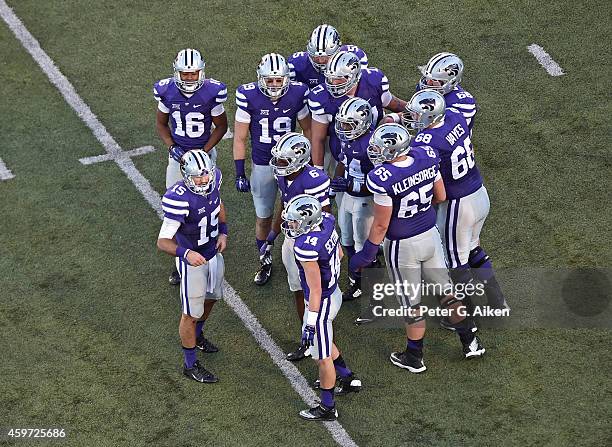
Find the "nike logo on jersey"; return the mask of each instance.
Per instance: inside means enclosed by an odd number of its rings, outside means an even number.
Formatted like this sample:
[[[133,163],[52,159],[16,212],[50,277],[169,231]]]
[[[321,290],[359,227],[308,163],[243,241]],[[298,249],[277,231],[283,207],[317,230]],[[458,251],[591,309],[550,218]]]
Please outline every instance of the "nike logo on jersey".
[[[288,109],[283,109],[283,113],[286,113],[290,111],[292,109],[290,108]]]
[[[202,106],[202,104],[198,105],[194,105],[193,107],[194,109]]]

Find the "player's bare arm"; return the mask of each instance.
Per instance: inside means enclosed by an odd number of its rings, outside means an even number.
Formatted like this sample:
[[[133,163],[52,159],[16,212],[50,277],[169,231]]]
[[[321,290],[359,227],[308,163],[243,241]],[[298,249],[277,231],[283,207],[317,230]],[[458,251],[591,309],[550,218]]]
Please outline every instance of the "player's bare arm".
[[[392,98],[389,103],[385,108],[392,111],[393,112],[399,113],[403,111],[407,103],[407,102],[393,95],[392,94]]]
[[[392,214],[393,208],[392,206],[384,206],[374,203],[374,220],[370,232],[368,239],[374,244],[380,244],[383,240],[387,231]]]
[[[312,120],[310,114],[308,115],[302,119],[298,120],[300,127],[302,130],[304,135],[307,139],[311,140],[311,136]]]
[[[212,121],[215,126],[215,128],[212,132],[208,141],[203,148],[204,151],[209,152],[219,143],[227,131],[228,127],[227,114],[224,112],[219,115],[212,117]]]
[[[320,122],[316,118],[312,120],[311,133],[311,140],[312,152],[311,156],[313,165],[318,166],[324,166],[324,153],[325,141],[327,134],[329,124]]]
[[[157,247],[162,251],[172,256],[177,257],[177,243],[172,239],[163,238],[159,238],[157,242]],[[193,266],[198,266],[206,264],[206,259],[199,253],[192,250],[188,250],[185,257],[189,264]]]
[[[308,310],[311,312],[319,312],[320,308],[322,288],[321,287],[321,274],[318,262],[316,261],[301,261],[301,265],[303,266],[306,280],[310,291],[308,302]]]
[[[249,123],[244,123],[236,120],[234,126],[233,152],[233,156],[234,160],[245,160],[246,156],[247,148],[247,141],[249,133]]]
[[[169,115],[168,113],[165,113],[157,109],[156,116],[156,128],[158,136],[161,138],[166,147],[170,147],[174,142],[172,138],[170,129],[168,125]]]
[[[446,199],[446,192],[442,177],[434,182],[433,189],[433,195],[432,204],[435,205],[444,202]]]

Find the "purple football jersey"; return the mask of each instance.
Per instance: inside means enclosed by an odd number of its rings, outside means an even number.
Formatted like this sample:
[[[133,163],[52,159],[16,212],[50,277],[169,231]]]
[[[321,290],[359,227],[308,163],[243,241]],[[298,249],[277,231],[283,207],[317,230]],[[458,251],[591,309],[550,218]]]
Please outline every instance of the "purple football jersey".
[[[320,201],[322,206],[324,207],[330,204],[329,195],[330,179],[324,171],[307,164],[302,171],[293,181],[289,181],[287,177],[277,176],[276,179],[281,193],[281,197],[284,209],[288,202],[294,197],[301,194],[308,194],[314,196]]]
[[[315,261],[318,263],[321,274],[321,279],[322,299],[327,298],[332,295],[335,290],[338,286],[338,281],[340,270],[340,258],[338,255],[338,249],[339,237],[335,229],[335,219],[333,215],[323,212],[323,220],[320,226],[309,232],[296,238],[294,246],[294,254],[299,271],[301,285],[304,292],[305,300],[309,302],[310,292],[301,262]]]
[[[439,176],[439,158],[433,149],[428,146],[419,146],[411,149],[405,162],[393,163],[386,162],[370,171],[367,177],[367,186],[374,194],[387,194],[392,200],[392,214],[385,238],[391,240],[405,239],[422,233],[432,228],[436,222],[436,213],[431,204],[433,193],[433,184]],[[412,158],[412,164],[408,163]]]
[[[303,51],[301,52],[296,52],[287,58],[287,63],[290,70],[290,75],[293,80],[303,83],[311,89],[315,87],[319,84],[324,84],[325,80],[324,74],[315,69],[310,60],[308,53]],[[348,51],[357,55],[360,60],[362,68],[367,68],[368,64],[368,59],[366,53],[355,45],[342,45],[338,51]]]
[[[237,112],[236,120],[243,122],[249,122],[253,162],[258,165],[268,165],[271,158],[271,149],[284,134],[291,131],[295,131],[299,112],[307,108],[308,89],[304,84],[297,82],[291,82],[287,91],[278,101],[274,102],[260,91],[256,83],[242,84],[236,91],[236,105],[243,113]]]
[[[476,102],[473,96],[462,88],[459,84],[454,89],[444,96],[446,108],[454,108],[461,112],[465,118],[471,131],[473,125],[473,119],[478,109]],[[416,87],[416,91],[418,91],[422,88],[419,82]]]
[[[445,95],[446,108],[455,108],[463,115],[471,131],[472,128],[475,114],[477,113],[478,107],[474,98],[470,93],[466,91],[460,86],[456,86],[452,91]]]
[[[181,224],[175,236],[178,245],[198,252],[208,260],[215,256],[217,252],[216,247],[219,230],[218,225],[218,218],[221,210],[220,187],[222,180],[222,173],[217,167],[215,185],[212,192],[206,196],[196,194],[189,190],[183,181],[178,182],[166,191],[162,199],[162,206],[164,217],[180,222]]]
[[[227,90],[225,84],[211,78],[205,79],[201,87],[189,96],[177,88],[172,77],[158,81],[154,86],[153,92],[155,99],[161,103],[168,111],[170,118],[169,122],[172,137],[175,143],[186,149],[203,148],[210,138],[212,119],[211,111],[216,107],[223,104],[227,99]]]
[[[434,148],[440,157],[440,170],[445,186],[448,199],[454,199],[463,197],[473,193],[484,184],[478,168],[475,163],[470,131],[466,121],[462,114],[453,108],[446,110],[444,124],[439,127],[420,131],[411,142],[411,146],[428,145]]]
[[[372,107],[373,119],[372,129],[375,129],[384,114],[382,105],[383,95],[389,91],[389,85],[388,80],[382,71],[376,68],[367,68],[362,70],[362,74],[355,95],[368,101]],[[339,98],[333,97],[326,89],[324,85],[319,85],[312,89],[308,100],[308,104],[313,115],[327,115],[331,116],[331,121],[328,128],[330,150],[335,159],[339,161],[340,147],[340,142],[334,130],[335,116],[341,104],[350,97],[345,95]]]
[[[368,156],[367,151],[369,144],[370,137],[374,131],[370,130],[360,137],[354,140],[346,142],[341,140],[340,144],[341,150],[339,160],[345,167],[345,178],[358,182],[365,185],[367,175],[374,167]],[[355,193],[349,190],[348,194],[354,196],[367,196],[371,193]]]

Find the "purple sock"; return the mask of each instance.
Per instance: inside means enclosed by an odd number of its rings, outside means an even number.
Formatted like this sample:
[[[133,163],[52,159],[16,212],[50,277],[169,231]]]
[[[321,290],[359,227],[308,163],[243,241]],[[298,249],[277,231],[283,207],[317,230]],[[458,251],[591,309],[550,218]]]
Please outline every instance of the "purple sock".
[[[334,399],[334,387],[330,388],[332,389],[325,389],[321,388],[320,390],[321,404],[327,408],[334,408],[335,404]]]
[[[421,353],[423,349],[423,338],[416,340],[408,339],[407,344],[407,349],[412,352]]]
[[[203,329],[205,322],[203,319],[202,321],[198,321],[196,324],[196,338],[200,338],[203,334]]]
[[[192,368],[196,361],[196,351],[195,347],[191,348],[187,348],[183,347],[184,361],[185,367],[188,368]]]
[[[346,253],[349,259],[356,253],[355,249],[353,245],[349,246],[342,246]]]
[[[266,241],[264,240],[256,239],[256,243],[258,250],[259,251]]]
[[[347,367],[347,366],[341,355],[337,358],[338,359],[333,360],[334,367],[336,371],[337,375],[338,375],[342,378],[346,378],[351,376],[353,373],[351,369]]]

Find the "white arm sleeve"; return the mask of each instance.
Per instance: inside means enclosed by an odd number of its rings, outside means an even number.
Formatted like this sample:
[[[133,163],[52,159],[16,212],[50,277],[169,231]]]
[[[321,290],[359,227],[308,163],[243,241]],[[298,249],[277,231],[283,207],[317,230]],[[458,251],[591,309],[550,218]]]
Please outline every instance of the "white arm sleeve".
[[[381,100],[383,107],[387,107],[393,98],[393,96],[387,89],[381,96]]]
[[[163,113],[168,113],[171,111],[160,101],[158,101],[158,110],[159,110]]]
[[[240,108],[236,109],[235,117],[235,121],[237,121],[243,123],[250,123],[251,121],[251,117],[249,113]]]
[[[374,193],[374,201],[377,205],[384,206],[389,206],[389,207],[393,206],[392,198],[389,195],[385,194],[380,194]]]
[[[214,107],[211,111],[211,115],[214,117],[218,116],[224,113],[225,112],[223,104],[218,104],[218,105]]]
[[[180,222],[164,217],[161,229],[159,234],[158,239],[164,238],[165,239],[173,239],[181,224]]]
[[[307,105],[303,105],[305,106],[298,112],[297,116],[298,120],[302,120],[303,119],[310,114],[310,111]]]

